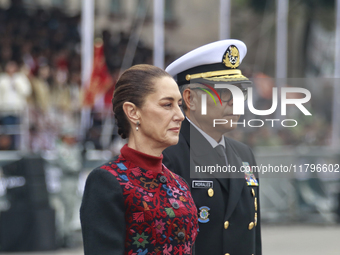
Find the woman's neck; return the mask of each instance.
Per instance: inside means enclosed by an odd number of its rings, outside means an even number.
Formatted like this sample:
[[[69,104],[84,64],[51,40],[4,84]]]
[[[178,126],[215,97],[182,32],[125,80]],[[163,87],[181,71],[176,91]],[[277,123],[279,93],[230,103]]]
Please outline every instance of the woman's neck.
[[[130,138],[129,136],[128,147],[141,152],[155,157],[159,157],[161,156],[163,151],[166,147],[162,147],[158,146],[158,147],[149,140],[151,139],[137,139],[133,136],[131,136]]]
[[[122,157],[131,162],[135,165],[141,168],[146,170],[150,170],[158,173],[162,171],[162,161],[163,157],[162,153],[161,155],[157,157],[131,148],[130,148],[127,144],[122,147],[121,152]]]

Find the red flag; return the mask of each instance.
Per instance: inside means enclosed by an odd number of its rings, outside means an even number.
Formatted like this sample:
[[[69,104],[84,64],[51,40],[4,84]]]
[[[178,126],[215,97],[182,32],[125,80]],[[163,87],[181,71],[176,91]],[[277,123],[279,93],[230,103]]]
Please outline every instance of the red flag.
[[[85,87],[83,105],[93,107],[95,99],[97,95],[103,94],[112,87],[114,82],[112,76],[109,74],[105,60],[103,42],[98,40],[95,44],[94,50],[94,54],[93,69],[89,86]]]

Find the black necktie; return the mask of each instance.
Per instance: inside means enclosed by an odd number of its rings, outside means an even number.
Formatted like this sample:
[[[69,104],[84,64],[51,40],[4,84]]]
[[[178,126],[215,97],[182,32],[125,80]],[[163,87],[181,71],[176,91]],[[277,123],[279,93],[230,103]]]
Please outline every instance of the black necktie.
[[[221,159],[222,157],[224,162],[226,161],[226,160],[224,148],[220,143],[219,145],[217,145],[214,149]]]
[[[220,144],[214,148],[214,150],[221,160],[222,163],[223,161],[223,165],[221,166],[228,166],[227,156],[226,155],[225,148]],[[223,173],[223,178],[229,178],[229,173],[225,173],[224,175]],[[229,185],[229,180],[226,180],[228,187]]]

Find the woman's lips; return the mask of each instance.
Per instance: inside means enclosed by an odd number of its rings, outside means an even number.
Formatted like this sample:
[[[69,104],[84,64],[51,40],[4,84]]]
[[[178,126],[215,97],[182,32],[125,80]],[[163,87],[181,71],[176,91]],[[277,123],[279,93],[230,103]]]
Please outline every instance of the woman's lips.
[[[178,127],[176,128],[172,128],[168,130],[170,130],[178,133],[180,130],[180,128]]]

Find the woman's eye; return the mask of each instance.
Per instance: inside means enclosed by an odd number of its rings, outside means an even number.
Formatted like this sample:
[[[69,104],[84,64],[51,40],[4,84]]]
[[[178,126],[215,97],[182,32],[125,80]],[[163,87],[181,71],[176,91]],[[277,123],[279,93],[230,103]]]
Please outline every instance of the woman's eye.
[[[165,107],[171,107],[173,105],[170,103],[168,104],[166,104]]]

